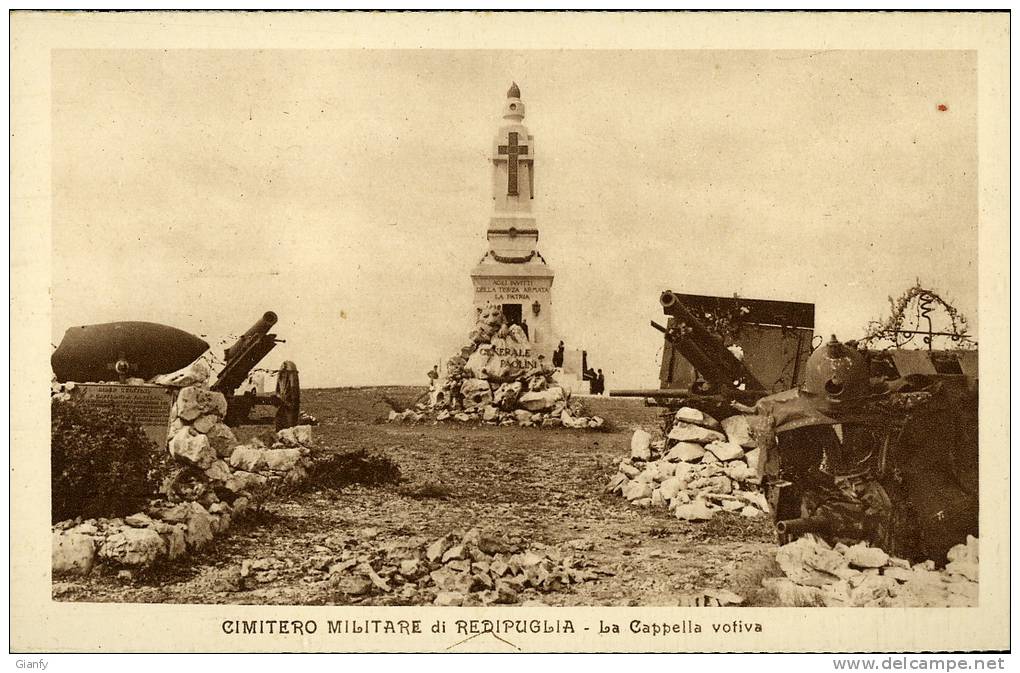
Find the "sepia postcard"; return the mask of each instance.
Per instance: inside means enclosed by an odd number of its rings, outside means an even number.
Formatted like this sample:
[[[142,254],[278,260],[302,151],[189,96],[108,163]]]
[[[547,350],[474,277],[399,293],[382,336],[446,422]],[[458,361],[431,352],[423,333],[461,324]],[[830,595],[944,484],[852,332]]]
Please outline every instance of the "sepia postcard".
[[[11,14],[11,651],[20,652],[982,652],[1009,650],[1009,13],[20,12]]]

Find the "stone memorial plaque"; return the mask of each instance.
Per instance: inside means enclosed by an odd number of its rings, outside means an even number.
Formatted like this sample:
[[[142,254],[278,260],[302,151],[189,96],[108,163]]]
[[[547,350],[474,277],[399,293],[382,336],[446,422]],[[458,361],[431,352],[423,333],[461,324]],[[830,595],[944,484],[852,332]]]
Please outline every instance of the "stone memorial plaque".
[[[116,410],[138,422],[148,438],[161,448],[166,442],[167,431],[170,420],[170,409],[177,389],[156,385],[99,384],[87,383],[75,385],[74,392],[77,399],[102,407]]]

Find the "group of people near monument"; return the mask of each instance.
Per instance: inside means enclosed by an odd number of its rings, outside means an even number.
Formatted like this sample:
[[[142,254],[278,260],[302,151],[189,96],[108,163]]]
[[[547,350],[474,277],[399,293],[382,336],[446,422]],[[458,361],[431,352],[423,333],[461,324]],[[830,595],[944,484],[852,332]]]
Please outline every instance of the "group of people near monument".
[[[593,395],[605,395],[605,378],[602,369],[595,370],[590,368],[583,373],[583,380],[586,380],[590,382],[590,390]]]

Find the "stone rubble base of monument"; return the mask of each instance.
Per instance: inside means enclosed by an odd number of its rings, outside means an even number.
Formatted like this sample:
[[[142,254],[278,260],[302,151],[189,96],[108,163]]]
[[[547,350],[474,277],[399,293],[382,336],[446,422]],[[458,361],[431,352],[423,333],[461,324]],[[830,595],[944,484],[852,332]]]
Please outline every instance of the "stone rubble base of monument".
[[[519,325],[507,325],[499,307],[487,306],[482,310],[470,335],[471,342],[447,362],[446,378],[435,382],[427,403],[401,412],[391,411],[389,422],[411,422],[456,420],[461,422],[478,421],[499,426],[601,428],[605,420],[597,416],[583,416],[580,404],[571,403],[569,393],[555,382],[556,370],[541,359],[532,359],[531,343]]]
[[[298,426],[278,431],[268,445],[261,439],[255,437],[242,445],[222,421],[227,409],[226,397],[198,385],[181,388],[172,409],[167,448],[181,468],[172,483],[165,485],[163,497],[152,500],[146,510],[123,518],[63,521],[53,526],[52,566],[54,574],[88,574],[97,563],[128,569],[148,567],[165,560],[172,560],[205,546],[217,535],[226,532],[232,520],[269,495],[277,485],[300,482],[306,477],[315,449],[310,426]]]
[[[607,487],[608,492],[620,494],[635,506],[668,508],[679,520],[702,521],[710,519],[719,512],[728,512],[750,518],[761,516],[769,510],[764,494],[759,489],[758,460],[760,452],[755,446],[746,417],[737,414],[720,422],[696,409],[685,407],[677,411],[667,437],[656,442],[646,430],[636,429],[632,437],[630,457],[622,461]]]
[[[319,573],[328,576],[340,594],[353,597],[385,594],[418,601],[423,593],[434,605],[449,606],[529,603],[522,601],[523,596],[557,591],[581,583],[597,579],[602,572],[591,569],[585,561],[558,547],[540,545],[524,546],[507,538],[487,535],[475,527],[463,533],[455,532],[430,542],[424,538],[397,540],[366,547],[363,540],[358,540],[339,556],[327,555],[317,556],[315,562]]]
[[[777,601],[784,606],[871,607],[976,607],[978,603],[978,539],[968,535],[966,543],[954,546],[947,554],[948,563],[943,570],[936,570],[936,564],[931,560],[911,565],[907,560],[891,557],[881,549],[860,543],[850,547],[843,544],[830,545],[816,536],[809,534],[779,548],[776,559],[785,576],[762,579],[762,586],[774,594]]]

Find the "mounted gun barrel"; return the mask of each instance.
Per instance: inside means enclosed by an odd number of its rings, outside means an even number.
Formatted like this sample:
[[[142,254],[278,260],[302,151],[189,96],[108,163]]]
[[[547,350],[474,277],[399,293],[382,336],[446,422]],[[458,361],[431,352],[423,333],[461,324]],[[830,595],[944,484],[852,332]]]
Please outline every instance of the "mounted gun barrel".
[[[675,293],[667,290],[660,295],[660,303],[665,314],[670,316],[675,324],[666,329],[653,322],[652,326],[663,333],[676,349],[713,388],[722,389],[738,388],[742,385],[747,390],[764,390],[764,386],[725,346],[720,338],[713,334],[683,302]]]
[[[279,319],[273,311],[266,311],[261,318],[229,347],[224,352],[226,363],[219,375],[213,389],[227,395],[232,394],[244,381],[255,367],[275,346],[279,342],[274,334],[268,332]]]
[[[785,536],[790,539],[809,533],[825,534],[830,531],[831,525],[827,518],[819,516],[805,517],[780,521],[776,522],[776,529],[779,534]]]

